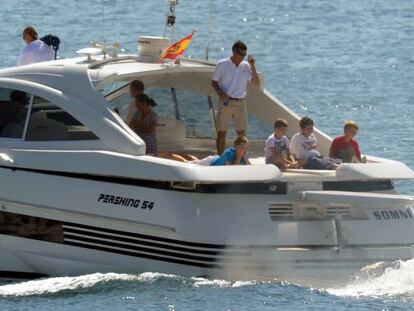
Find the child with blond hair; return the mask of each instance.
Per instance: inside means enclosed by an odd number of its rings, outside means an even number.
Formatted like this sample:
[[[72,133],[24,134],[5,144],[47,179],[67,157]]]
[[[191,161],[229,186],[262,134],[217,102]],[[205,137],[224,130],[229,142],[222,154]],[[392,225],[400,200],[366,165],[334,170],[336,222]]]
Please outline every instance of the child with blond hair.
[[[344,122],[344,135],[336,137],[332,142],[329,155],[330,157],[340,159],[345,163],[356,162],[363,162],[360,151],[358,143],[354,138],[357,133],[359,128],[356,122],[350,120]]]
[[[228,165],[249,165],[250,163],[247,155],[247,151],[249,146],[249,141],[245,136],[239,135],[234,142],[234,147],[226,149],[221,156],[218,156],[212,160],[210,164],[211,166]]]

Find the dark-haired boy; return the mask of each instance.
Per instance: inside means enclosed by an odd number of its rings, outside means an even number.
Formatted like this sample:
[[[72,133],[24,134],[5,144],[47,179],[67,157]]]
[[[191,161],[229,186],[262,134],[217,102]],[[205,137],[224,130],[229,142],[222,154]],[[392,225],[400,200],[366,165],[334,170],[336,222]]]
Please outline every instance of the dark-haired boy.
[[[308,117],[303,117],[299,123],[300,128],[300,132],[294,135],[291,140],[290,146],[290,150],[301,163],[304,163],[303,167],[304,169],[323,170],[336,170],[341,162],[342,161],[331,158],[322,156],[317,147],[317,140],[313,132],[314,121]]]
[[[274,164],[282,170],[289,168],[298,168],[299,164],[290,153],[289,144],[289,140],[285,134],[287,130],[288,124],[286,120],[281,119],[277,119],[274,124],[275,132],[270,135],[266,141],[265,146],[265,156],[266,164]]]

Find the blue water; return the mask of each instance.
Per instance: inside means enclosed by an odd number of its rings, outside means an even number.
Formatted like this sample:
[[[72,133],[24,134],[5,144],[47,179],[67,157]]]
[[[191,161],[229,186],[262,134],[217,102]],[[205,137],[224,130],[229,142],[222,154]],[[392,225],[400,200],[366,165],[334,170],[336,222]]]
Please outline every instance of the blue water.
[[[345,1],[313,0],[309,1],[275,0],[248,1],[242,0],[213,0],[213,28],[210,53],[211,58],[218,59],[229,55],[232,43],[239,38],[247,43],[250,52],[256,56],[258,69],[264,73],[266,88],[299,114],[311,116],[316,121],[316,125],[330,135],[341,134],[344,119],[354,119],[362,126],[357,138],[364,153],[403,161],[414,169],[414,125],[412,119],[414,115],[414,11],[412,1],[400,0]],[[414,308],[414,262],[408,262],[373,279],[361,280],[338,289],[302,287],[276,280],[269,282],[238,282],[185,278],[150,273],[139,275],[92,275],[69,278],[48,279],[29,283],[5,284],[0,287],[0,309],[6,310],[223,310],[318,310],[322,308],[340,310],[405,310]],[[105,31],[102,30],[101,1],[26,0],[2,1],[0,13],[2,24],[0,35],[1,49],[0,68],[13,65],[22,46],[21,31],[26,25],[33,24],[41,34],[52,33],[59,35],[63,41],[59,53],[60,57],[72,57],[76,50],[87,46],[90,40],[103,40],[104,34],[107,42],[120,41],[127,52],[136,52],[136,40],[139,35],[158,35],[163,33],[164,12],[167,8],[167,0],[138,1],[126,0],[104,1]],[[180,1],[177,13],[176,39],[184,36],[196,27],[198,31],[187,53],[195,57],[203,57],[207,37],[209,1]],[[414,194],[414,182],[401,182],[397,184],[402,193]]]

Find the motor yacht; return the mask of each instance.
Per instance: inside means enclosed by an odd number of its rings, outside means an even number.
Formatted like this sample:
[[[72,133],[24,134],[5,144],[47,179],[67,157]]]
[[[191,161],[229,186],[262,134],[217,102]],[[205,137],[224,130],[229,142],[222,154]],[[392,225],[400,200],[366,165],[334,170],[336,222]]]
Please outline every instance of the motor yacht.
[[[253,139],[250,144],[252,165],[238,166],[204,166],[145,155],[145,142],[124,123],[129,100],[129,83],[136,78],[144,82],[147,91],[158,103],[156,110],[161,117],[156,131],[158,150],[192,154],[201,157],[215,154],[215,111],[217,96],[210,82],[216,63],[198,59],[181,58],[179,62],[159,63],[159,54],[169,43],[165,38],[141,37],[139,55],[93,55],[94,51],[88,50],[78,57],[39,63],[0,70],[0,110],[5,117],[0,131],[0,276],[4,278],[22,278],[75,275],[97,272],[137,273],[151,271],[189,276],[274,278],[349,277],[362,268],[379,262],[390,263],[413,258],[414,242],[414,197],[399,194],[394,185],[395,180],[414,179],[414,172],[401,162],[367,155],[367,163],[344,163],[335,171],[291,169],[282,172],[275,166],[264,163],[264,139]],[[276,117],[285,119],[289,122],[288,137],[292,136],[299,128],[298,123],[301,117],[262,87],[264,78],[260,74],[261,86],[248,85],[247,106],[251,122],[271,129]],[[332,138],[315,128],[320,151],[327,155]]]

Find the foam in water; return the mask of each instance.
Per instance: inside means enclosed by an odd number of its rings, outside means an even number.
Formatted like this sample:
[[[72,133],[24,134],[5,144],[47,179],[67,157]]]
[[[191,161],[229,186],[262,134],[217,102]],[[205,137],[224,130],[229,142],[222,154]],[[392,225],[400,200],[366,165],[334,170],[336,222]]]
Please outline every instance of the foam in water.
[[[198,278],[194,277],[190,279],[194,282],[193,286],[195,287],[206,286],[214,286],[223,288],[230,287],[238,287],[249,286],[257,284],[257,282],[253,280],[251,281],[231,281],[216,279]]]
[[[234,281],[193,277],[189,279],[169,274],[147,272],[138,275],[126,274],[108,273],[104,274],[100,273],[73,277],[57,277],[10,284],[0,286],[0,296],[31,296],[53,294],[60,292],[88,288],[95,286],[101,283],[113,281],[127,281],[152,282],[164,279],[173,279],[190,285],[197,288],[206,286],[210,286],[224,288],[234,288],[248,286],[252,286],[263,283],[255,280],[245,281]],[[330,288],[326,290],[329,294],[338,296],[358,298],[368,298],[408,296],[414,295],[414,260],[396,262],[391,266],[386,267],[383,263],[379,263],[366,267],[361,271],[361,275],[352,283],[340,288]]]
[[[371,297],[375,298],[384,297],[411,296],[414,294],[414,260],[410,260],[408,261],[397,261],[393,267],[385,268],[382,274],[377,276],[361,278],[342,288],[332,289],[328,289],[327,292],[334,295],[341,296],[358,298],[361,297]]]
[[[29,296],[51,294],[57,293],[62,291],[93,287],[99,283],[113,281],[135,281],[150,282],[162,278],[176,278],[176,276],[166,274],[146,272],[139,275],[108,273],[104,274],[98,273],[88,275],[72,277],[60,277],[43,279],[11,284],[0,286],[0,296]]]
[[[147,272],[137,275],[127,274],[107,273],[103,274],[99,273],[73,277],[59,277],[42,279],[18,283],[14,283],[0,286],[0,296],[33,296],[40,295],[55,294],[60,292],[80,289],[89,288],[101,283],[113,281],[126,281],[153,282],[162,279],[174,279],[185,282],[187,279],[175,275],[158,273]],[[192,287],[210,286],[226,288],[233,287],[233,288],[254,285],[258,283],[255,281],[229,281],[217,279],[198,278],[194,277],[190,279]]]
[[[138,275],[128,274],[107,273],[103,274],[101,273],[72,277],[57,277],[10,284],[0,286],[0,296],[31,296],[53,294],[60,292],[88,288],[95,286],[101,283],[116,281],[126,281],[153,282],[164,279],[176,280],[184,283],[196,288],[208,286],[224,288],[235,288],[248,286],[252,286],[264,283],[274,283],[270,281],[262,282],[254,280],[233,281],[217,279],[211,279],[198,277],[186,278],[170,274],[146,272]],[[330,288],[326,290],[329,294],[338,296],[358,298],[362,298],[366,297],[370,298],[387,297],[410,296],[414,296],[414,260],[396,262],[391,266],[386,267],[383,263],[379,263],[363,268],[358,278],[350,284],[343,287],[335,288]],[[282,286],[290,284],[282,282]]]

